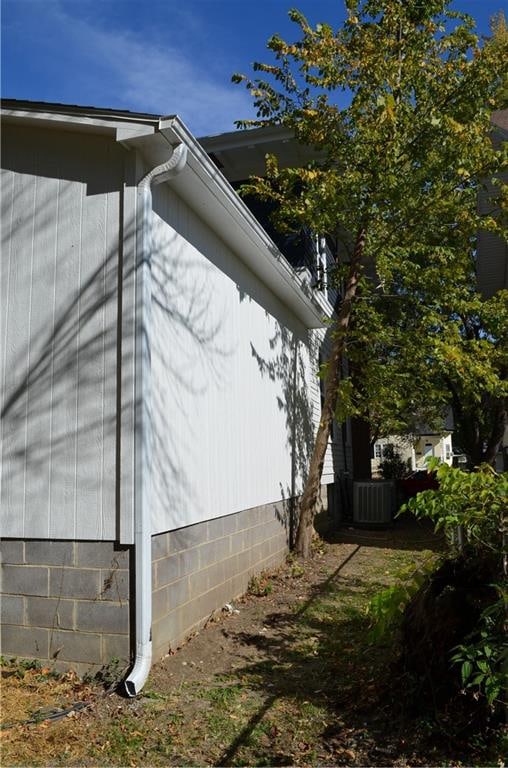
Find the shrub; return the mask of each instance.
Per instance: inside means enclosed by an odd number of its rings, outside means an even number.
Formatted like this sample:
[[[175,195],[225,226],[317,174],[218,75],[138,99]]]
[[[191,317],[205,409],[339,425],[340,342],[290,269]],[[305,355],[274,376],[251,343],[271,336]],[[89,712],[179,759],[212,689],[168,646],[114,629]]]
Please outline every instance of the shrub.
[[[460,643],[449,649],[449,657],[453,665],[459,666],[463,691],[471,691],[476,700],[483,699],[492,709],[502,703],[502,693],[504,689],[508,648],[506,620],[507,596],[505,588],[499,583],[506,575],[506,542],[507,518],[508,474],[497,474],[488,464],[480,465],[475,472],[468,472],[442,464],[437,466],[438,490],[426,491],[411,499],[400,511],[410,510],[418,517],[432,519],[436,531],[443,531],[447,538],[450,550],[450,573],[456,572],[446,583],[456,597],[455,610],[464,614],[460,599],[469,600],[472,616],[476,615],[473,626],[468,629]],[[457,579],[456,574],[467,571],[474,575],[474,583],[466,584],[464,578]],[[436,468],[436,462],[429,467]]]
[[[497,704],[506,705],[506,670],[508,662],[508,641],[506,621],[507,611],[507,593],[498,588],[500,597],[496,602],[485,609],[482,613],[476,630],[467,637],[465,642],[457,646],[451,660],[456,665],[460,666],[462,684],[464,689],[471,690],[475,698],[484,695],[489,706],[493,707]]]
[[[383,447],[382,460],[379,465],[379,469],[383,478],[387,480],[395,479],[401,479],[407,475],[408,468],[406,463],[402,458],[399,452],[394,445],[389,443]]]
[[[477,552],[494,553],[504,557],[505,541],[507,520],[508,474],[497,474],[490,465],[483,464],[474,472],[467,472],[433,460],[429,464],[429,470],[435,469],[440,489],[426,491],[418,494],[402,507],[401,512],[409,510],[417,517],[431,519],[436,530],[445,532],[452,553],[457,547],[457,530],[461,529],[465,543]]]
[[[405,568],[396,574],[396,582],[392,585],[374,595],[367,607],[367,612],[371,620],[371,626],[369,634],[371,640],[376,641],[380,640],[398,627],[402,618],[407,605],[427,580],[429,576],[435,569],[437,558],[430,553],[418,567]]]
[[[272,592],[273,586],[269,572],[263,571],[258,574],[251,577],[248,587],[248,593],[254,596],[259,597],[266,596]]]

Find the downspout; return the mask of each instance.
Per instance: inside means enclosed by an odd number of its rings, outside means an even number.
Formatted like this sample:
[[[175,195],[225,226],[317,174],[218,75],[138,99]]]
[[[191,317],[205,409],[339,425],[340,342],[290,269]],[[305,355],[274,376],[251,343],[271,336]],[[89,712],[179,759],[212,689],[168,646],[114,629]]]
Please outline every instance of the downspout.
[[[151,544],[152,480],[151,476],[153,435],[151,392],[151,306],[152,296],[151,273],[152,245],[150,216],[152,211],[152,187],[170,179],[182,172],[187,160],[187,146],[179,143],[168,161],[155,167],[144,176],[138,185],[137,192],[138,225],[137,230],[140,245],[137,249],[136,286],[136,306],[135,461],[136,472],[135,483],[134,532],[135,562],[135,630],[136,652],[133,666],[123,684],[125,694],[130,697],[136,696],[144,686],[151,668],[152,656],[151,626],[152,622],[152,583]]]

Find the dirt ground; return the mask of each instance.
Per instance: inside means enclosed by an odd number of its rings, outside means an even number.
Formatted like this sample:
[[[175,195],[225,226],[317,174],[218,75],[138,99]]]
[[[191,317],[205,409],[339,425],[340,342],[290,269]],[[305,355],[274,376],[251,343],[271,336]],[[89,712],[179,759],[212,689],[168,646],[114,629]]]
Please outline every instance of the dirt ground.
[[[319,544],[314,557],[302,567],[296,561],[265,579],[268,585],[267,594],[255,595],[252,590],[234,603],[234,613],[225,611],[208,624],[204,632],[199,633],[176,654],[167,657],[154,668],[151,678],[154,685],[163,685],[169,676],[175,684],[202,680],[203,671],[214,669],[220,664],[220,674],[227,674],[246,666],[264,662],[271,657],[276,646],[281,647],[285,636],[291,637],[291,619],[296,615],[304,613],[318,594],[325,592],[329,584],[347,585],[361,591],[364,579],[371,575],[388,577],[385,567],[391,549],[401,552],[401,562],[406,560],[403,553],[437,549],[439,545],[429,528],[404,522],[392,529],[376,531],[345,529]],[[259,591],[263,592],[263,580],[260,579]]]
[[[3,669],[2,721],[8,725],[3,732],[2,765],[14,765],[235,765],[389,765],[497,765],[500,759],[484,737],[451,734],[432,718],[412,718],[394,699],[391,689],[394,657],[391,642],[373,644],[368,641],[369,618],[365,611],[371,596],[396,578],[401,569],[409,569],[439,550],[439,543],[428,529],[412,521],[399,520],[393,530],[375,532],[344,529],[327,542],[319,542],[313,558],[304,567],[292,558],[279,571],[253,579],[249,593],[216,615],[182,648],[155,664],[142,696],[129,701],[72,677],[54,679],[48,670],[20,670],[14,665]],[[90,705],[52,722],[54,708],[82,701]],[[12,724],[28,718],[37,709],[36,723],[20,725]]]

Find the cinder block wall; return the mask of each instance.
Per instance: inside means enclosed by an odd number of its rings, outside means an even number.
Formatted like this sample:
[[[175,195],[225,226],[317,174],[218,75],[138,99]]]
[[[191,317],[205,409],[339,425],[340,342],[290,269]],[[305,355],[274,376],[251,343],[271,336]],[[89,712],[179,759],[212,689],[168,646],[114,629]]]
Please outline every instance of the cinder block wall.
[[[253,574],[280,564],[288,552],[288,505],[281,502],[247,510],[234,514],[152,537],[153,599],[153,639],[154,657],[159,658],[172,649],[178,647],[190,633],[227,602],[244,593]]]
[[[98,668],[115,657],[128,662],[130,654],[129,577],[129,548],[116,548],[112,542],[83,542],[5,539],[0,543],[1,569],[1,654],[49,660],[62,668],[70,666],[79,671],[93,667]]]
[[[133,586],[133,552],[131,547],[119,547],[112,542],[87,542],[5,539],[0,542],[1,578],[1,615],[0,654],[49,660],[58,668],[72,667],[79,673],[102,666],[115,657],[127,664],[131,656],[134,603],[130,591]],[[245,592],[252,574],[279,565],[289,550],[289,502],[278,502],[153,536],[152,542],[153,598],[153,646],[155,660],[177,647],[216,610]],[[326,509],[326,487],[322,487],[323,501]]]

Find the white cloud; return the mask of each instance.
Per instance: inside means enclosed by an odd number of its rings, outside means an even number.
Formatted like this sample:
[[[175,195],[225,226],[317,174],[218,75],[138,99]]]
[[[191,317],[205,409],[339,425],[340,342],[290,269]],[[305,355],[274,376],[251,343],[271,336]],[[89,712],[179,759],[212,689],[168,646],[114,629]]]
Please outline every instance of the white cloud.
[[[82,64],[79,80],[80,85],[98,106],[119,106],[136,111],[154,112],[158,114],[178,114],[195,135],[205,135],[233,129],[233,121],[251,116],[252,108],[248,94],[210,71],[212,67],[207,68],[202,56],[197,57],[191,48],[181,49],[173,45],[163,46],[139,39],[129,30],[105,29],[96,23],[72,15],[60,5],[53,8],[55,22],[64,36],[67,47],[71,41],[75,52],[78,48]]]

